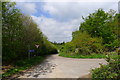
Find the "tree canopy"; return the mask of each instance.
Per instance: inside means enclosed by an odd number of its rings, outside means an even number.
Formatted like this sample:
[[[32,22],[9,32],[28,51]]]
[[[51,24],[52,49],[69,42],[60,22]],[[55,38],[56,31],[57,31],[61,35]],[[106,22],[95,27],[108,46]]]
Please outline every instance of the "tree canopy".
[[[52,52],[56,53],[57,51],[55,47],[49,42],[43,34],[38,26],[32,19],[29,15],[24,15],[26,14],[21,13],[21,11],[15,7],[16,3],[12,2],[3,2],[2,5],[2,34],[3,50],[3,62],[6,63],[4,62],[8,62],[12,61],[11,62],[15,60],[27,58],[28,56],[28,46],[30,46],[30,49],[34,49],[36,51],[32,53],[31,56],[36,55],[44,55],[50,53],[54,53]],[[34,46],[37,45],[35,44],[40,45],[38,49]]]

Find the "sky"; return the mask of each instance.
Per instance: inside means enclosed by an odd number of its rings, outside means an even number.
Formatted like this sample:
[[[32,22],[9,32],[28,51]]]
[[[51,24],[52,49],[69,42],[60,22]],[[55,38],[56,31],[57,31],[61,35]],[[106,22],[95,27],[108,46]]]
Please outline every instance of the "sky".
[[[120,0],[11,0],[14,1],[18,4],[16,6],[20,9],[22,13],[30,15],[33,19],[38,25],[41,30],[45,36],[47,36],[49,41],[56,42],[60,43],[64,41],[65,42],[71,41],[72,37],[72,32],[78,30],[81,22],[83,22],[82,17],[82,16],[85,17],[89,15],[89,14],[94,12],[98,9],[101,8],[105,11],[107,12],[111,9],[112,9],[118,12],[118,1]]]

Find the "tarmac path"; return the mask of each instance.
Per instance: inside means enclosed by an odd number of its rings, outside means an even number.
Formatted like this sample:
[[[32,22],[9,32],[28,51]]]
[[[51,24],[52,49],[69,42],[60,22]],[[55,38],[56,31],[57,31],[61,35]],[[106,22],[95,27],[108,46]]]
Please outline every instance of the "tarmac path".
[[[53,54],[55,55],[48,56],[43,63],[40,64],[35,67],[30,69],[24,73],[25,74],[19,76],[19,78],[81,78],[86,75],[90,74],[90,70],[95,68],[98,67],[99,67],[99,63],[103,64],[107,64],[107,62],[103,59],[81,59],[71,58],[67,58],[59,56],[57,55],[59,54]]]

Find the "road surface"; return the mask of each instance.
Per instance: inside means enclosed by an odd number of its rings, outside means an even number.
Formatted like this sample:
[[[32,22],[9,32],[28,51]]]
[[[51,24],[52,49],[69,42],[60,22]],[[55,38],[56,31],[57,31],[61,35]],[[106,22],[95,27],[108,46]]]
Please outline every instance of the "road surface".
[[[99,67],[99,63],[106,64],[108,63],[103,59],[83,59],[67,58],[58,56],[58,54],[53,54],[55,55],[48,56],[45,61],[41,64],[37,65],[36,67],[32,68],[27,71],[22,75],[19,76],[19,78],[82,78],[84,76],[89,74],[91,69],[93,69],[97,67]]]

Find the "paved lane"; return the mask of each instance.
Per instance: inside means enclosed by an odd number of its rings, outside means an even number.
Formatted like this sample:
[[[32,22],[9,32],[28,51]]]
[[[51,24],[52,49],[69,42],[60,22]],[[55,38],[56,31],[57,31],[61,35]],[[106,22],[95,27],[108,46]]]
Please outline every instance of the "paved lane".
[[[89,74],[91,69],[98,67],[99,67],[99,63],[106,64],[107,62],[103,59],[83,59],[67,58],[58,56],[58,54],[54,54],[56,55],[52,55],[48,57],[47,58],[43,63],[33,68],[32,68],[25,73],[23,74],[25,75],[22,75],[18,78],[80,78],[85,75]]]

